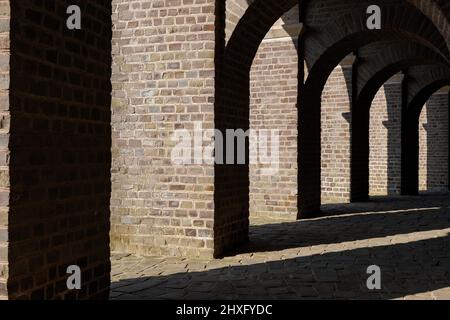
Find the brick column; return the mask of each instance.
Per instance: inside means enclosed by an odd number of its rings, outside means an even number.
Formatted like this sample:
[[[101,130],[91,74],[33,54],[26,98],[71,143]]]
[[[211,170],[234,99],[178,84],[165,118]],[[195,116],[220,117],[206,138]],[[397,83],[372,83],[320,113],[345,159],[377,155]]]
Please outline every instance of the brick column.
[[[369,198],[369,133],[370,111],[370,106],[365,102],[358,101],[358,88],[357,84],[358,76],[358,61],[355,59],[352,65],[352,100],[351,104],[352,108],[351,133],[351,188],[350,202],[356,202],[367,201]]]
[[[320,211],[321,201],[321,117],[321,108],[320,95],[311,93],[308,97],[304,97],[300,99],[299,110],[298,133],[298,183],[299,197],[298,204],[299,208],[298,219],[314,217],[318,215]]]
[[[419,191],[419,115],[408,107],[408,77],[404,77],[401,86],[402,101],[401,102],[401,195],[418,195]]]
[[[111,155],[111,1],[105,0],[92,2],[82,1],[61,0],[57,1],[0,1],[0,168],[0,295],[9,299],[100,299],[108,298],[110,281],[109,214]],[[82,21],[81,29],[69,30],[66,25],[68,7],[74,4],[80,5]],[[68,266],[77,265],[81,271],[81,290],[67,288]],[[11,23],[8,16],[10,3]],[[10,58],[8,36],[11,44]]]
[[[419,159],[419,120],[417,115],[412,115],[402,109],[401,140],[402,148],[401,155],[401,195],[418,195],[419,189],[418,181],[419,165],[418,161]]]
[[[369,198],[369,125],[370,111],[368,107],[355,106],[352,111],[352,125],[351,160],[351,202],[356,202],[367,201]]]
[[[306,47],[305,33],[308,27],[305,24],[305,17],[302,3],[299,3],[299,21],[302,25],[302,29],[299,35],[298,42],[298,112],[297,132],[298,132],[297,144],[298,180],[297,178],[298,190],[298,219],[310,218],[316,216],[320,213],[321,201],[321,94],[313,88],[307,88],[305,82],[308,77],[308,69],[306,65],[305,51]]]

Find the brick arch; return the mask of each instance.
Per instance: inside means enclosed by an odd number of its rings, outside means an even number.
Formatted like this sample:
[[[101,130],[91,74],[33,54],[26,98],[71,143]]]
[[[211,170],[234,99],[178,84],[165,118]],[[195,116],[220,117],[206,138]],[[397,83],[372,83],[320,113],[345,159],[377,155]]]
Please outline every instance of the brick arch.
[[[369,4],[374,4],[378,1],[355,1],[356,9],[348,10],[322,26],[320,22],[316,25],[311,21],[311,30],[313,46],[311,50],[307,50],[305,55],[309,66],[310,72],[319,61],[321,66],[324,62],[330,63],[333,67],[349,52],[348,47],[357,48],[369,43],[383,39],[397,39],[405,35],[415,39],[439,51],[446,59],[450,59],[449,49],[446,44],[447,40],[429,18],[414,6],[408,5],[387,5],[379,4],[383,7],[382,14],[383,28],[379,30],[367,30],[366,25],[366,9]],[[243,73],[250,69],[254,57],[263,38],[277,20],[285,13],[298,4],[298,0],[276,0],[264,1],[260,0],[252,3],[239,21],[225,49],[225,59],[224,64],[229,61],[237,63],[234,71]],[[304,5],[307,12],[311,11],[312,16],[318,15],[316,8],[312,9],[308,8],[309,2]],[[421,24],[404,24],[405,17],[410,21],[425,21]],[[336,53],[342,51],[346,51],[337,58]]]
[[[442,87],[449,84],[450,80],[450,68],[444,68],[436,66],[432,68],[426,68],[424,67],[416,68],[411,71],[412,77],[409,84],[407,101],[408,105],[408,112],[418,118],[424,105],[431,95]]]
[[[436,91],[445,86],[450,84],[450,69],[438,67],[432,68],[416,68],[413,72],[414,78],[409,81],[407,100],[407,111],[402,120],[402,154],[401,169],[402,183],[401,187],[403,195],[417,195],[419,191],[419,122],[420,114],[426,102]]]
[[[438,54],[429,48],[414,42],[403,42],[401,43],[387,43],[375,50],[368,56],[364,58],[357,65],[357,92],[352,110],[351,135],[351,188],[351,201],[366,201],[369,197],[369,130],[370,114],[369,110],[376,94],[386,81],[397,73],[414,65],[439,65],[441,68],[446,66],[446,61]]]
[[[309,75],[305,85],[311,84],[318,88],[326,81],[329,73],[348,53],[368,44],[382,40],[393,40],[410,39],[429,47],[441,54],[443,58],[449,61],[449,51],[445,43],[445,40],[432,23],[421,13],[409,7],[393,5],[383,7],[382,14],[382,18],[384,25],[384,29],[378,30],[367,30],[365,25],[366,21],[366,14],[360,9],[356,9],[349,12],[330,22],[325,26],[321,28],[322,32],[315,35],[310,40],[312,49],[306,50],[305,57],[309,71]],[[406,16],[412,21],[426,21],[421,25],[408,25],[403,22]]]
[[[362,62],[358,64],[358,73],[357,96],[358,102],[357,107],[363,106],[358,103],[370,108],[370,102],[384,82],[397,73],[409,67],[417,65],[439,64],[443,67],[448,66],[447,62],[433,50],[420,44],[412,42],[402,42],[388,45],[380,50],[375,52]]]
[[[400,1],[403,5],[384,6],[383,15],[385,29],[370,31],[366,29],[366,7],[374,1],[366,2],[346,0],[348,8],[335,19],[325,19],[326,23],[308,24],[302,42],[304,57],[309,73],[306,82],[299,84],[299,141],[306,141],[298,146],[299,161],[299,217],[306,217],[317,214],[320,209],[320,197],[321,193],[320,180],[320,103],[321,93],[328,77],[336,65],[349,53],[366,44],[387,39],[411,39],[429,47],[448,60],[449,55],[445,40],[430,20],[415,8]],[[218,55],[216,76],[215,127],[222,131],[233,128],[245,130],[249,128],[249,72],[255,55],[262,40],[273,24],[286,12],[298,3],[298,0],[272,0],[270,1],[256,1],[251,4],[237,25],[228,43]],[[215,165],[214,209],[215,255],[219,255],[225,250],[247,240],[248,233],[249,173],[248,165]],[[419,25],[413,25],[404,22],[406,17],[424,22]],[[308,15],[315,16],[313,10],[307,9]]]
[[[411,4],[415,6],[433,22],[443,36],[446,41],[446,44],[450,51],[450,2],[447,0],[437,0],[433,1],[427,0],[408,0]]]

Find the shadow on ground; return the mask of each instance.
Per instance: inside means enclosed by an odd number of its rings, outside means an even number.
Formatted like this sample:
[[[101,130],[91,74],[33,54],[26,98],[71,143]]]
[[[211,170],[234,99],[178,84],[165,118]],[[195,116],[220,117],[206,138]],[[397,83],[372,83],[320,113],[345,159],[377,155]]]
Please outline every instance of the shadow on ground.
[[[197,262],[181,259],[178,263],[182,271],[166,274],[167,263],[156,263],[139,277],[122,279],[112,284],[111,297],[115,299],[328,299],[389,299],[415,295],[422,298],[441,298],[450,299],[450,246],[448,230],[450,226],[450,199],[447,195],[415,198],[408,201],[385,201],[381,199],[370,203],[344,207],[325,208],[324,212],[330,211],[333,215],[312,220],[275,224],[276,223],[251,226],[250,243],[241,249],[238,256],[215,260],[212,264],[206,260],[203,267],[192,269],[190,265]],[[378,265],[382,272],[382,290],[372,291],[367,289],[366,281],[369,276],[366,272],[369,265]],[[355,242],[362,241],[362,245],[354,247]],[[394,237],[386,243],[385,237]],[[313,247],[312,254],[307,253]],[[337,212],[345,215],[335,215]]]
[[[426,231],[450,228],[450,198],[447,194],[439,196],[428,196],[400,198],[386,198],[380,197],[374,198],[371,202],[363,203],[328,205],[322,206],[322,218],[308,220],[257,225],[250,226],[250,242],[231,254],[271,251],[315,245],[338,243],[405,234]]]

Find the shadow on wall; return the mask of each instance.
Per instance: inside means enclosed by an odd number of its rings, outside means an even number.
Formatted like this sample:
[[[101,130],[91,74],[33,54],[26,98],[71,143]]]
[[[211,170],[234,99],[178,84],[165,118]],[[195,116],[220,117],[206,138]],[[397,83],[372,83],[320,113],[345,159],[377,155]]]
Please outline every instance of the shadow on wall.
[[[450,287],[450,261],[447,248],[450,244],[449,235],[430,239],[425,238],[407,239],[408,243],[398,243],[390,245],[370,246],[370,239],[422,231],[429,231],[450,228],[449,199],[446,195],[431,203],[429,208],[417,209],[412,207],[411,201],[389,202],[375,202],[366,207],[365,212],[381,211],[375,214],[360,214],[272,225],[252,226],[251,231],[251,243],[246,250],[257,254],[251,259],[258,259],[258,252],[275,251],[264,255],[264,259],[254,260],[255,264],[224,267],[200,272],[178,273],[170,275],[121,280],[112,284],[113,297],[119,299],[274,299],[319,298],[358,298],[378,299],[395,298]],[[311,244],[339,244],[343,242],[361,240],[361,247],[342,251],[343,245],[338,246],[338,251],[321,254],[308,254]],[[366,288],[367,267],[371,265],[378,265],[382,272],[382,289],[378,291],[371,291]],[[275,252],[286,248],[298,248],[298,251]],[[359,210],[357,205],[346,213]],[[393,212],[386,212],[386,210],[401,210],[405,211]],[[250,258],[243,261],[244,265],[250,262]],[[422,202],[416,202],[415,208]],[[332,214],[334,209],[329,208]]]

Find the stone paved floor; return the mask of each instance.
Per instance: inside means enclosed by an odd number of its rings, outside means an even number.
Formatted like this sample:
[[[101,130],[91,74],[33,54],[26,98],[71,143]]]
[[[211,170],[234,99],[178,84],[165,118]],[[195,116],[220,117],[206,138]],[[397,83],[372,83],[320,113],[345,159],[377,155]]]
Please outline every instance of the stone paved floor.
[[[112,278],[111,299],[338,299],[450,299],[450,195],[434,195],[432,196],[406,197],[393,199],[378,198],[369,203],[360,204],[325,206],[323,216],[317,219],[300,221],[262,220],[253,221],[250,233],[251,242],[235,254],[220,260],[206,260],[152,257],[145,258],[116,253],[112,253]],[[372,291],[367,289],[366,281],[369,276],[366,272],[369,265],[379,265],[382,273],[382,290]]]

